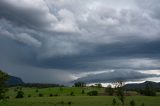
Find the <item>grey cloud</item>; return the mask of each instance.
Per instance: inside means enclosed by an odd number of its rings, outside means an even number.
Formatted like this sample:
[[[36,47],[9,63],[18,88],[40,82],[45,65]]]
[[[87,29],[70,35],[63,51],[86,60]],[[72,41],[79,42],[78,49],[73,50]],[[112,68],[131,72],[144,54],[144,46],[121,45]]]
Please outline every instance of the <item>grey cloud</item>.
[[[11,24],[12,23],[8,23],[10,22],[4,19],[3,19],[1,20],[0,21],[1,22],[0,26],[1,24],[0,28],[0,32],[1,36],[7,37],[22,43],[27,44],[27,45],[33,47],[31,46],[36,47],[40,47],[42,44],[42,42],[37,39],[33,36],[34,31],[29,29],[24,29],[23,27],[21,28]],[[14,26],[14,31],[13,29]]]
[[[54,57],[51,58],[50,56],[46,58],[40,58],[34,62],[34,60],[30,60],[29,63],[31,63],[33,62],[37,64],[33,64],[38,67],[53,68],[57,68],[71,70],[71,71],[74,70],[74,71],[78,70],[87,71],[85,70],[91,71],[99,69],[106,69],[104,68],[111,69],[127,68],[136,69],[142,69],[140,70],[149,69],[159,69],[160,62],[159,61],[159,51],[160,51],[158,46],[159,44],[159,42],[141,43],[137,43],[137,41],[134,45],[129,43],[110,45],[103,45],[96,47],[94,46],[96,45],[90,45],[90,47],[95,48],[95,51],[90,51],[85,50],[85,52],[81,52],[81,54],[75,55],[69,55],[71,56],[66,55]],[[87,44],[88,46],[86,47],[89,47],[89,44]]]
[[[20,40],[18,41],[23,42],[29,45],[39,47],[41,46],[41,42],[40,42],[36,39],[33,38],[29,35],[25,33],[20,33],[20,34],[15,36],[16,38],[14,39]]]
[[[54,30],[60,32],[78,32],[79,30],[79,29],[75,21],[75,18],[73,13],[65,9],[60,9],[62,10],[58,11],[58,15],[60,18],[60,19],[59,23],[55,26]]]
[[[139,8],[141,8],[144,12],[148,12],[152,17],[153,18],[157,19],[158,21],[160,19],[160,15],[158,11],[160,10],[160,1],[158,0],[151,0],[153,1],[149,0],[140,0],[142,1],[136,0],[137,2],[136,3],[138,4]]]
[[[9,20],[10,20],[15,23],[19,26],[24,26],[24,25],[32,28],[39,29],[40,27],[41,31],[43,28],[44,30],[51,26],[51,24],[56,22],[57,20],[53,13],[52,15],[49,10],[49,9],[46,4],[43,0],[35,0],[34,2],[31,0],[24,0],[20,2],[16,1],[18,0],[11,1],[13,0],[2,0],[0,1],[0,5],[1,13],[0,11],[1,18],[5,18]]]
[[[76,81],[83,81],[88,83],[92,83],[105,82],[110,82],[108,83],[121,80],[124,81],[132,81],[143,80],[147,78],[155,77],[159,77],[159,75],[153,74],[143,74],[143,73],[130,70],[115,70],[117,71],[108,72],[100,74],[96,74],[88,75],[88,76],[77,79]]]

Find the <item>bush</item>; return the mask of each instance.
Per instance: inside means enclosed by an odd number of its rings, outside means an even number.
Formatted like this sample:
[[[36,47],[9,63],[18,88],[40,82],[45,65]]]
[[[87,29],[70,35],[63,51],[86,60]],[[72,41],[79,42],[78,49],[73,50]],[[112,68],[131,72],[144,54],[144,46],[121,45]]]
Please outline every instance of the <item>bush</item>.
[[[86,83],[82,82],[78,82],[74,83],[74,86],[77,87],[85,87],[86,85]]]
[[[145,106],[144,102],[143,104],[142,102],[141,106]]]
[[[146,84],[144,89],[141,89],[139,90],[140,94],[147,96],[156,96],[156,91],[153,86],[151,82],[150,82],[146,83]]]
[[[95,91],[91,91],[87,93],[89,96],[97,96],[98,95],[98,91],[94,90]]]
[[[58,96],[58,94],[53,95],[56,96]]]
[[[109,87],[105,88],[105,92],[109,94],[108,95],[112,96],[114,94],[114,90],[111,86],[107,86]]]
[[[52,94],[48,95],[51,97],[54,95]]]
[[[6,99],[9,99],[11,97],[7,96],[6,95]]]
[[[73,91],[69,94],[72,96],[74,96],[74,92]]]
[[[130,102],[130,106],[135,106],[136,105],[134,100],[131,100]]]
[[[17,98],[23,98],[24,96],[24,92],[22,91],[18,91],[16,97]]]
[[[85,91],[83,89],[81,93],[84,94],[85,94]]]
[[[29,94],[28,97],[29,99],[31,96],[31,94]]]
[[[37,88],[35,92],[39,92],[39,90]]]
[[[16,87],[14,90],[14,92],[17,92],[18,91]]]
[[[63,88],[61,87],[59,88],[61,92],[63,92]]]
[[[112,101],[112,105],[115,106],[117,102],[116,101],[115,97]]]
[[[62,101],[59,103],[63,106],[64,105],[64,101]]]
[[[72,103],[73,102],[69,101],[68,104],[70,106]]]
[[[43,94],[41,93],[39,93],[39,97],[43,97]]]
[[[138,92],[142,95],[149,96],[156,96],[156,92],[154,90],[148,89],[143,89],[145,90],[141,90]]]

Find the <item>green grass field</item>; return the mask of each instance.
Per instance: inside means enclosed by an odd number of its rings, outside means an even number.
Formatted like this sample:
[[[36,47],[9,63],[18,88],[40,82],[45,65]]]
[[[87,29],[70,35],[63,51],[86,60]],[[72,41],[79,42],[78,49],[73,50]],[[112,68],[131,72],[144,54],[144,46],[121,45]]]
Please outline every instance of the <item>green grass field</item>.
[[[97,90],[100,94],[104,92],[104,88],[81,88],[67,87],[62,88],[56,87],[58,88],[48,88],[38,89],[38,93],[37,90],[37,88],[24,88],[22,89],[25,95],[25,97],[21,99],[15,99],[16,94],[15,89],[16,88],[10,88],[8,93],[6,94],[10,97],[7,101],[1,102],[0,101],[0,106],[112,106],[112,102],[113,98],[116,98],[117,103],[118,102],[116,106],[120,106],[120,101],[114,96],[87,96],[86,92],[93,90]],[[132,100],[134,100],[136,104],[136,106],[141,106],[142,102],[143,104],[144,102],[145,106],[160,106],[160,95],[158,94],[159,95],[154,97],[142,96],[127,96],[125,101],[125,106],[130,106],[129,103]],[[74,95],[76,96],[70,96],[70,92],[74,92]],[[38,95],[39,93],[43,94],[43,97],[39,97]],[[83,89],[85,90],[85,94],[81,94],[82,90]],[[49,96],[52,92],[53,96],[51,97]],[[54,96],[54,94],[56,94],[59,96]],[[31,97],[28,97],[28,95],[31,95]]]
[[[61,96],[57,97],[35,97],[19,99],[11,99],[7,100],[7,102],[0,103],[0,106],[69,106],[69,104],[67,103],[71,102],[71,106],[112,106],[112,99],[115,97],[109,96],[73,96],[75,97],[67,96]],[[129,101],[133,99],[135,100],[136,104],[136,106],[141,106],[142,102],[143,104],[144,102],[145,106],[160,106],[160,97],[153,97],[135,96],[133,97],[129,96],[131,97],[126,97],[126,101],[125,106],[129,106]]]
[[[104,88],[96,88],[88,87],[84,88],[74,87],[63,87],[47,88],[43,88],[39,89],[35,88],[28,88],[24,87],[26,88],[22,88],[23,93],[24,92],[26,98],[29,94],[30,95],[33,97],[37,97],[39,93],[43,94],[44,97],[47,97],[51,94],[61,96],[69,96],[71,92],[73,92],[75,96],[87,96],[87,92],[94,90],[99,91],[97,92],[102,93],[104,92]],[[16,87],[12,87],[14,88],[10,88],[7,94],[9,96],[12,98],[14,98],[16,96],[16,92],[15,91]],[[86,93],[82,94],[82,90],[86,91],[84,92]],[[38,93],[37,91],[38,89]]]

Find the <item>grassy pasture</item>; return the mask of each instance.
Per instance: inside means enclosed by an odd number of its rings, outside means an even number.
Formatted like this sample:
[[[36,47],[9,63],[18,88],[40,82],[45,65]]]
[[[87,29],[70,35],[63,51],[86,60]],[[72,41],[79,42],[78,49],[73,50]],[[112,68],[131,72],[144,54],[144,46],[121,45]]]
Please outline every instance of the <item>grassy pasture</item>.
[[[94,90],[96,90],[100,93],[104,93],[104,90],[106,89],[102,88],[98,88],[88,87],[84,88],[74,87],[63,87],[47,88],[39,88],[41,89],[33,88],[29,88],[26,87],[22,88],[23,93],[24,92],[26,98],[29,94],[30,95],[33,97],[37,97],[39,93],[43,94],[44,97],[47,97],[51,94],[61,96],[70,96],[70,93],[73,92],[75,96],[87,96],[87,92]],[[15,91],[16,87],[13,87],[12,89],[11,87],[7,93],[7,95],[11,97],[12,98],[14,98],[16,96],[16,92]],[[82,90],[86,91],[84,92],[86,93],[82,94]]]
[[[25,97],[21,99],[15,99],[16,94],[15,89],[16,88],[10,88],[8,93],[6,94],[11,98],[4,102],[0,102],[0,106],[112,106],[112,101],[114,97],[118,103],[116,103],[120,106],[120,102],[118,100],[115,96],[87,96],[87,94],[86,93],[92,90],[96,90],[100,93],[104,93],[104,88],[91,88],[93,87],[85,88],[66,87],[61,88],[57,87],[58,88],[46,88],[38,89],[38,93],[37,90],[37,88],[22,88],[23,91],[25,95]],[[129,103],[129,101],[133,100],[136,102],[136,106],[141,106],[142,102],[143,104],[144,102],[145,106],[160,106],[160,93],[157,94],[159,95],[154,97],[144,96],[127,96],[125,106],[130,106]],[[74,95],[76,96],[70,96],[70,92],[74,92]],[[43,94],[43,97],[39,97],[38,94],[41,93]],[[86,90],[85,91],[85,94],[82,94],[82,89]],[[51,97],[49,96],[52,92],[53,96]],[[58,94],[58,96],[54,96],[54,94]],[[28,97],[28,95],[31,95],[31,97]],[[116,106],[118,106],[117,104]]]
[[[57,97],[35,97],[19,99],[10,99],[6,102],[0,103],[0,106],[68,106],[70,105],[67,103],[71,102],[71,104],[70,106],[112,106],[112,99],[115,97],[109,96],[73,96],[75,97],[67,96],[61,96]],[[136,106],[141,106],[142,102],[143,104],[144,102],[145,106],[160,106],[160,96],[154,97],[135,96],[134,97],[129,96],[131,97],[127,97],[126,100],[125,106],[130,106],[129,103],[130,100],[134,99],[136,103]],[[120,102],[119,103],[120,105]]]

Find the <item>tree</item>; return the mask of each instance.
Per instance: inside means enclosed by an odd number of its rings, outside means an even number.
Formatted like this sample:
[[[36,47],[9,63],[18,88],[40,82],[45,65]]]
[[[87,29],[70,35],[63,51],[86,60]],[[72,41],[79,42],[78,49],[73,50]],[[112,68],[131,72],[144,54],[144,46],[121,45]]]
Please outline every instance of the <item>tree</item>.
[[[89,96],[97,96],[98,95],[98,91],[94,90],[87,93]]]
[[[109,94],[108,95],[112,96],[114,93],[114,89],[110,86],[112,85],[108,85],[106,89],[105,87],[105,92]]]
[[[24,96],[24,92],[20,90],[20,91],[17,92],[16,98],[23,98]]]
[[[144,91],[144,95],[149,96],[156,96],[156,91],[155,91],[151,82],[148,82],[145,87]]]
[[[72,90],[70,93],[71,96],[74,96],[74,92]]]
[[[115,104],[117,103],[115,98],[113,98],[112,103],[113,106],[117,105]]]
[[[9,76],[9,75],[0,70],[0,100],[4,100],[6,98],[5,93],[7,92],[7,88],[6,81],[8,80]]]
[[[81,93],[84,94],[85,94],[85,90],[83,89]]]
[[[122,105],[123,106],[124,106],[125,100],[124,87],[123,89],[124,83],[123,81],[118,81],[114,83],[115,85],[116,90],[117,90],[116,94],[119,100],[121,101]]]
[[[40,96],[38,97],[43,97],[43,94],[41,93],[37,94]]]
[[[97,87],[100,88],[102,87],[102,84],[100,83],[94,85]]]
[[[144,89],[141,89],[139,90],[140,94],[147,96],[156,96],[156,92],[151,82],[147,82]]]
[[[144,102],[143,104],[142,102],[141,106],[145,106]]]
[[[130,106],[135,106],[136,104],[134,100],[131,100],[130,102]]]
[[[78,87],[86,87],[86,83],[82,82],[77,82],[73,84],[75,85],[73,86]]]
[[[70,106],[72,103],[73,102],[69,101],[68,104]]]

